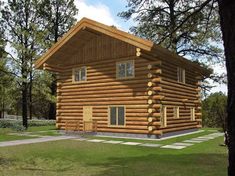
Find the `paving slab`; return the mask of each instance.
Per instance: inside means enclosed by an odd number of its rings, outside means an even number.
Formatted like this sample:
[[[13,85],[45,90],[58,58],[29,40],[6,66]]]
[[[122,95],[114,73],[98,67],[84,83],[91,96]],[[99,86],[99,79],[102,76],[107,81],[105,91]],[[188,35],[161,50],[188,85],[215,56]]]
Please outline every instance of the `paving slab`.
[[[206,136],[202,136],[200,137],[196,137],[199,139],[210,139],[208,140],[212,139],[215,139],[215,137]]]
[[[195,145],[191,143],[187,143],[179,142],[178,143],[174,143],[171,145],[184,146],[190,146]]]
[[[134,142],[125,142],[120,144],[129,145],[140,145],[142,143]]]
[[[195,140],[186,140],[182,142],[187,143],[200,143],[205,141]]]
[[[187,146],[173,145],[164,145],[166,146],[162,146],[161,148],[170,149],[178,149],[178,150],[186,148]]]
[[[189,139],[191,140],[204,141],[202,142],[207,141],[211,139],[206,138],[208,139],[202,138],[204,139],[200,138],[191,138],[193,139]]]
[[[86,141],[90,142],[96,142],[94,143],[104,142],[106,140],[93,139],[89,140]]]
[[[147,143],[143,143],[145,144],[140,144],[140,146],[149,147],[158,147],[163,146],[161,144],[157,144]]]
[[[41,143],[44,142],[56,141],[61,140],[72,139],[76,137],[68,136],[51,136],[49,137],[44,137],[32,139],[17,140],[11,141],[0,142],[0,147],[13,146],[27,144]]]
[[[86,141],[88,139],[84,138],[77,138],[72,140],[82,141]]]
[[[119,144],[124,142],[122,141],[108,140],[110,141],[105,141],[102,143],[113,144]]]

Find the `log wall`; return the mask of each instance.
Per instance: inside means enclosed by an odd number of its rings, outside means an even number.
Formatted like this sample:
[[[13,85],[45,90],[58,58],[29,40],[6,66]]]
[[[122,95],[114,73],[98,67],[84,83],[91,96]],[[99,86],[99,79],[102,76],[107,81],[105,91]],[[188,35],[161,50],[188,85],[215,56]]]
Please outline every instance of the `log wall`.
[[[162,58],[157,58],[142,52],[140,49],[104,35],[92,37],[75,55],[65,59],[62,67],[60,63],[60,71],[58,75],[57,104],[57,126],[61,129],[65,129],[66,121],[79,120],[79,129],[82,130],[84,126],[83,121],[83,106],[92,106],[92,119],[97,123],[97,132],[139,133],[137,134],[160,134],[175,131],[200,127],[201,119],[199,93],[197,76],[196,72],[185,67],[186,80],[185,84],[177,82],[177,65]],[[134,60],[135,70],[135,77],[127,79],[116,79],[116,62],[125,61]],[[120,105],[125,107],[125,126],[109,126],[109,106]],[[83,82],[73,82],[72,77],[72,69],[78,67],[86,66],[87,70],[87,81]],[[163,115],[162,110],[163,107],[167,107],[166,112],[167,124],[163,126],[161,120]],[[192,121],[190,108],[195,108],[195,120]],[[179,118],[175,117],[174,107],[179,107]]]

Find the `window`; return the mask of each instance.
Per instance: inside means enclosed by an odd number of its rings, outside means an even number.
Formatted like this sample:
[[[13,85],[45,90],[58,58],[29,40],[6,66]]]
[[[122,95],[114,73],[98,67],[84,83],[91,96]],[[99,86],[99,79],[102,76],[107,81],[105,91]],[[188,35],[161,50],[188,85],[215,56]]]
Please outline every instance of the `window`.
[[[190,109],[191,116],[191,120],[194,121],[195,121],[195,109],[196,108],[192,107]]]
[[[174,112],[173,110],[174,114],[174,118],[179,118],[179,107],[175,107],[173,108]]]
[[[178,67],[177,70],[177,74],[178,82],[183,83],[185,83],[185,69]]]
[[[74,69],[73,70],[73,81],[76,82],[86,81],[86,67],[82,67]]]
[[[162,106],[161,111],[161,120],[160,118],[161,122],[162,127],[167,127],[167,107],[166,106]]]
[[[125,108],[123,107],[110,107],[110,115],[109,113],[110,119],[110,125],[119,126],[124,126],[125,124]]]
[[[130,78],[134,77],[134,62],[133,60],[131,61],[118,62],[116,65],[116,74],[117,78]]]

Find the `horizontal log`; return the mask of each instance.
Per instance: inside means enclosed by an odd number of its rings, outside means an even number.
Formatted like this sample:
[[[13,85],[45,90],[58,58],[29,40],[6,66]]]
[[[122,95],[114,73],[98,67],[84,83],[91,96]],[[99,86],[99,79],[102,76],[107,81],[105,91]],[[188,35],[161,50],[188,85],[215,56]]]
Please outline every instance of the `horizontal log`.
[[[152,81],[154,83],[160,83],[162,79],[159,77],[155,78],[153,78]]]
[[[158,95],[154,95],[152,98],[155,100],[163,100],[165,97],[166,96]]]

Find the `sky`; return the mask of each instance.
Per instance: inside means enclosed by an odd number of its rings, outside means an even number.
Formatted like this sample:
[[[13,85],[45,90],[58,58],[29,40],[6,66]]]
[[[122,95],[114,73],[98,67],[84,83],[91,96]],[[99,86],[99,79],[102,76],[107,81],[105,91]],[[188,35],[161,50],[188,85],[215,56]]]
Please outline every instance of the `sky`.
[[[125,31],[128,32],[129,28],[135,24],[131,19],[131,21],[127,21],[117,16],[118,13],[126,10],[127,2],[127,0],[75,0],[76,5],[79,10],[78,15],[75,17],[79,20],[84,17],[86,17],[105,24],[108,25],[113,25],[120,29]],[[210,93],[220,91],[227,93],[227,86],[223,84],[223,85],[209,81],[211,85],[215,86],[211,89]],[[218,73],[225,73],[225,67],[220,64],[218,64],[213,66],[214,71]]]

